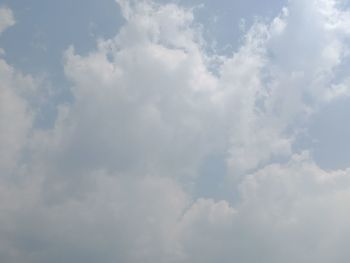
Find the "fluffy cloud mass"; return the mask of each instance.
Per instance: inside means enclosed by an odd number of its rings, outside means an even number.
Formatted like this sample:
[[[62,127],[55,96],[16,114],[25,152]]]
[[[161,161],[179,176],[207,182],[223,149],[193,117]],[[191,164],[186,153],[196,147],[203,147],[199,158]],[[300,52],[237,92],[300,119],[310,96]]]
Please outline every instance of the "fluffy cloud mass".
[[[302,144],[300,134],[304,133],[312,119],[328,105],[349,96],[348,71],[350,13],[334,0],[292,0],[272,19],[259,19],[243,34],[240,47],[231,54],[221,55],[210,52],[192,10],[173,4],[161,4],[150,1],[136,1],[118,0],[125,22],[115,38],[98,40],[97,48],[84,55],[78,54],[73,46],[64,51],[64,70],[73,99],[58,105],[53,127],[43,128],[36,121],[50,99],[42,81],[33,76],[24,74],[0,57],[0,208],[0,262],[172,262],[176,263],[233,262],[347,262],[349,252],[346,246],[350,239],[348,223],[350,216],[350,169],[325,170],[314,160],[311,149]],[[214,170],[212,181],[217,185],[224,185],[225,198],[198,194],[198,187],[205,178],[205,169]],[[11,9],[0,8],[0,33],[15,23]],[[216,158],[221,159],[226,169],[207,166]]]

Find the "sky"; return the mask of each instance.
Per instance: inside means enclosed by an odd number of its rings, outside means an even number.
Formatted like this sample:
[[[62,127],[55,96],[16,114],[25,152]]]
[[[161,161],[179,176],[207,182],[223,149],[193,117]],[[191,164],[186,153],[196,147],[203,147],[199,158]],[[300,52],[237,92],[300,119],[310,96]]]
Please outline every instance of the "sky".
[[[350,112],[350,15],[349,2],[345,0],[238,0],[234,1],[168,0],[116,0],[36,1],[0,0],[0,261],[6,263],[60,263],[120,262],[125,263],[187,263],[236,262],[241,263],[348,262],[350,234],[350,125],[348,119]]]

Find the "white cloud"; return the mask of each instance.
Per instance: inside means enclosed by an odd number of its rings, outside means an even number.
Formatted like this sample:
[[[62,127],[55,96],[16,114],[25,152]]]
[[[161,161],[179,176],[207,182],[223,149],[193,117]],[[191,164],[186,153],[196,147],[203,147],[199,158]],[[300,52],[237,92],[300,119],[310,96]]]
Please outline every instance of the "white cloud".
[[[12,10],[6,7],[0,7],[0,36],[3,31],[4,31],[9,27],[14,25],[15,24],[15,20],[13,15]]]
[[[335,259],[339,262],[346,262],[349,252],[340,244],[345,244],[350,237],[346,222],[350,215],[350,210],[348,209],[350,180],[349,171],[325,172],[315,165],[308,155],[305,153],[301,155],[294,155],[287,164],[274,164],[246,177],[240,185],[240,192],[241,200],[235,208],[231,208],[223,202],[215,203],[209,200],[200,200],[190,208],[184,217],[184,224],[183,235],[186,253],[189,257],[187,262],[211,262],[216,259],[225,262],[239,261],[244,262],[316,262],[328,262]],[[213,211],[217,217],[213,221]]]
[[[0,205],[0,259],[5,262],[182,262],[344,262],[348,259],[345,245],[349,239],[348,222],[350,212],[348,208],[350,180],[349,170],[323,171],[307,152],[300,154],[293,152],[293,143],[299,130],[312,114],[329,101],[345,94],[348,80],[338,75],[338,68],[346,68],[348,30],[346,25],[350,15],[340,9],[330,0],[308,2],[294,0],[271,22],[257,21],[246,34],[242,46],[232,55],[223,56],[214,73],[208,69],[217,57],[207,54],[204,43],[191,11],[172,4],[156,4],[150,1],[119,1],[126,21],[116,38],[99,41],[97,48],[86,55],[79,55],[72,46],[65,52],[64,71],[71,84],[72,101],[59,106],[57,119],[52,129],[42,130],[33,124],[37,113],[44,110],[32,100],[42,91],[34,77],[24,75],[0,59],[0,174],[0,199],[7,201]],[[232,190],[236,199],[216,201],[209,198],[193,198],[192,184],[201,178],[199,166],[214,154],[225,156]]]
[[[33,83],[32,79],[17,72],[3,60],[0,59],[0,72],[1,76],[0,95],[0,170],[3,176],[8,175],[15,166],[20,156],[24,146],[27,142],[28,137],[28,133],[31,127],[33,118],[31,111],[28,104],[23,96],[23,90],[29,88]]]

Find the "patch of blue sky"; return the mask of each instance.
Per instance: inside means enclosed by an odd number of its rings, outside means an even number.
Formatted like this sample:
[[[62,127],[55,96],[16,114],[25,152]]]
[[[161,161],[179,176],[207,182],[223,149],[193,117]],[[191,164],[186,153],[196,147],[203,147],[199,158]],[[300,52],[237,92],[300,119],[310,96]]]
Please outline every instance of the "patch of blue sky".
[[[54,96],[50,99],[50,104],[45,107],[45,112],[40,114],[36,123],[40,127],[49,127],[54,123],[56,112],[56,105],[63,102],[71,100],[70,85],[64,74],[63,61],[63,53],[70,46],[74,46],[76,53],[83,55],[94,49],[98,38],[108,38],[112,37],[116,34],[123,23],[123,19],[120,13],[119,7],[114,0],[97,1],[93,0],[81,0],[71,1],[67,0],[57,1],[52,1],[40,0],[36,1],[2,0],[1,5],[6,6],[12,9],[15,15],[16,25],[5,31],[1,38],[1,45],[5,52],[5,58],[7,62],[23,72],[43,79],[54,89]]]

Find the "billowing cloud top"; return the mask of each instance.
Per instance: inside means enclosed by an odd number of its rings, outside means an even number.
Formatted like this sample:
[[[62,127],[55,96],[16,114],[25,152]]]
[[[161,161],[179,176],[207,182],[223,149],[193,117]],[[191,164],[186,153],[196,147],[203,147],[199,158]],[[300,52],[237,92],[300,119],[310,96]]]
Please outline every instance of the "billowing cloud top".
[[[151,263],[258,262],[348,262],[348,254],[350,207],[350,169],[326,169],[317,157],[313,144],[323,133],[331,133],[325,109],[340,110],[333,105],[349,100],[349,59],[350,13],[336,0],[292,0],[272,19],[258,19],[243,33],[240,47],[231,54],[219,54],[209,49],[193,10],[175,4],[118,0],[125,22],[114,38],[97,40],[97,48],[81,55],[71,46],[64,53],[64,74],[69,83],[70,99],[58,104],[51,86],[41,77],[25,74],[0,57],[0,261],[5,263],[16,262],[147,262]],[[12,11],[4,6],[0,11],[0,33],[15,23]],[[49,104],[57,109],[57,116],[51,116],[53,125],[42,128],[38,121]],[[328,155],[337,160],[337,153],[330,148]],[[347,143],[347,137],[338,138],[325,137]]]

